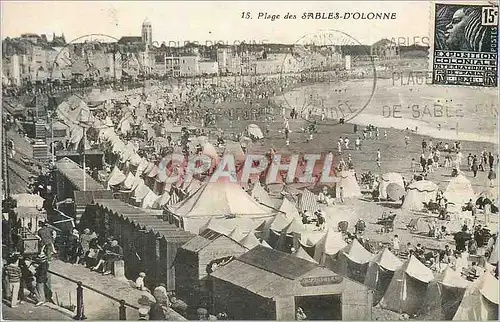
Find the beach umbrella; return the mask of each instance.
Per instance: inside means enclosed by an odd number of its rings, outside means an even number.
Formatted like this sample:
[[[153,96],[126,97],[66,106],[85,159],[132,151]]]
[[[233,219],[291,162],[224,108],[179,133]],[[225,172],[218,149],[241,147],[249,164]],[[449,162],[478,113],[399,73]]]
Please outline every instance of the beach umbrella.
[[[397,201],[405,194],[405,189],[400,185],[396,183],[390,183],[387,187],[386,189],[388,197],[392,200]]]

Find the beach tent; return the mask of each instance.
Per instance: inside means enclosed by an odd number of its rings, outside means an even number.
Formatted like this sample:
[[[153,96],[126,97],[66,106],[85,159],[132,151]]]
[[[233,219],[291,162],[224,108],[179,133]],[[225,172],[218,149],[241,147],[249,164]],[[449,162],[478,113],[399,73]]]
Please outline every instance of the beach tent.
[[[173,217],[171,220],[186,228],[186,224],[190,221],[197,222],[188,225],[197,232],[200,226],[197,226],[200,220],[206,220],[210,217],[227,218],[248,218],[255,221],[256,225],[260,224],[264,221],[272,219],[276,213],[275,211],[258,203],[236,183],[224,182],[207,182],[191,195],[177,204],[168,206],[169,216]],[[171,195],[172,199],[174,195],[172,191]]]
[[[264,240],[263,240],[260,242],[261,246],[265,246],[263,247],[269,248],[271,249],[272,247]]]
[[[295,218],[302,219],[296,207],[288,198],[284,197],[280,206],[279,211],[285,213],[287,218],[291,219]]]
[[[373,254],[371,253],[362,246],[356,238],[352,242],[338,252],[334,271],[339,274],[347,277],[358,282],[363,283],[366,275],[369,261],[373,258]]]
[[[116,166],[115,166],[111,172],[109,176],[108,182],[108,186],[114,186],[118,185],[122,183],[126,180],[126,177],[122,171]]]
[[[249,249],[253,249],[255,247],[260,245],[260,243],[258,239],[256,237],[254,231],[250,231],[244,238],[240,240],[240,244],[242,244],[245,248]]]
[[[464,293],[471,283],[463,278],[460,273],[448,266],[445,270],[437,274],[434,280],[429,283],[426,294],[424,303],[419,314],[419,319],[426,320],[452,320],[462,300]]]
[[[262,204],[273,207],[274,203],[267,192],[264,189],[261,185],[260,182],[257,181],[254,185],[250,193],[251,196],[257,201]]]
[[[124,181],[123,182],[123,187],[128,190],[132,189],[133,186],[135,181],[136,181],[137,177],[133,175],[134,174],[130,171],[127,175]]]
[[[499,281],[490,272],[485,272],[466,289],[461,302],[453,319],[454,320],[465,321],[475,321],[498,320],[499,288],[498,290]]]
[[[415,257],[412,255],[400,268],[396,270],[390,283],[383,297],[380,302],[380,307],[399,313],[416,314],[420,308],[426,293],[428,284],[434,277],[432,271],[423,264]]]
[[[374,291],[373,298],[373,305],[377,305],[385,293],[391,281],[395,271],[403,265],[402,261],[393,254],[388,248],[385,248],[372,258],[369,262],[364,283]]]
[[[249,124],[247,127],[247,133],[250,138],[261,139],[265,138],[264,137],[263,133],[257,124]]]
[[[470,181],[464,175],[460,174],[451,180],[448,185],[444,193],[444,197],[450,202],[454,204],[455,208],[460,208],[470,201],[471,199],[474,201],[476,200],[475,195]]]
[[[170,200],[170,194],[167,192],[169,191],[164,191],[155,201],[152,207],[152,208],[156,209],[160,209],[161,208],[168,203],[169,198]]]
[[[229,234],[227,234],[227,237],[229,237],[234,240],[238,242],[243,239],[246,235],[242,229],[238,226],[237,226],[233,228]]]
[[[309,211],[307,212],[313,213],[318,210],[320,209],[319,205],[317,201],[317,197],[309,190],[308,189],[304,189],[298,198],[298,208],[300,212]]]
[[[335,266],[335,258],[337,253],[347,245],[343,238],[342,233],[334,231],[333,228],[329,228],[323,237],[315,244],[314,259],[320,264],[332,270]]]
[[[293,254],[294,256],[314,263],[318,263],[301,247],[299,247],[297,251]]]
[[[362,195],[360,187],[356,179],[355,172],[353,171],[343,171],[338,174],[339,183],[338,181],[337,185],[338,189],[337,188],[337,193],[339,192],[341,187],[343,187],[343,197],[346,198],[360,197]]]
[[[388,185],[392,183],[395,183],[399,185],[404,189],[404,185],[403,178],[399,173],[390,172],[390,173],[383,174],[380,178],[379,189],[379,198],[383,199],[387,199],[387,192],[386,190]]]
[[[154,193],[153,191],[149,190],[149,191],[143,199],[142,202],[141,207],[144,208],[153,208],[153,206],[155,202],[158,198],[159,196]]]
[[[419,181],[412,182],[408,187],[407,192],[403,203],[402,208],[406,210],[414,210],[419,211],[424,208],[424,202],[428,202],[431,200],[435,200],[438,188],[436,184],[430,181],[424,180]]]

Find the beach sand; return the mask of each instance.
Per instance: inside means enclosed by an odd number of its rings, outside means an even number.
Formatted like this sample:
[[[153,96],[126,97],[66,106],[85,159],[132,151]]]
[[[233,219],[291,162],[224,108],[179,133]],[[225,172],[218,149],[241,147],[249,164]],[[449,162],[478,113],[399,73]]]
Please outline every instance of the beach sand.
[[[498,92],[494,89],[484,89],[461,87],[451,87],[420,85],[403,86],[399,83],[390,79],[378,79],[371,99],[373,79],[343,81],[339,83],[323,83],[298,87],[273,99],[278,105],[282,104],[289,109],[295,107],[299,112],[306,105],[310,104],[314,114],[319,115],[324,107],[327,118],[338,119],[346,109],[344,104],[349,104],[354,113],[359,111],[366,106],[358,115],[351,119],[352,113],[347,114],[347,122],[362,125],[371,124],[378,127],[399,129],[403,130],[408,127],[413,130],[418,126],[418,133],[436,138],[448,140],[475,141],[498,143]]]

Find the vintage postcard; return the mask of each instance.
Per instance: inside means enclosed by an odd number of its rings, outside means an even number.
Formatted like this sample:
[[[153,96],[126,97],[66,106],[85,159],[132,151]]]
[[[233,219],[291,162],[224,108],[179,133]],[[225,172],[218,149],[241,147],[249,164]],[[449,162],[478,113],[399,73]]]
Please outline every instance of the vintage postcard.
[[[498,134],[498,3],[494,1],[414,1],[198,1],[2,1],[2,149],[2,319],[9,320],[474,320],[498,320],[499,291]]]

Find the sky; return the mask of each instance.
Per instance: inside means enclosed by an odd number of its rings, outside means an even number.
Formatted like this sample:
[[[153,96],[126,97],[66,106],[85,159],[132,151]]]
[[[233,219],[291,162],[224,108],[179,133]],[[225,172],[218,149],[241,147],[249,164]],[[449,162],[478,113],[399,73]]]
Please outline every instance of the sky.
[[[412,41],[416,37],[428,37],[430,27],[430,1],[363,1],[293,2],[287,1],[263,2],[163,2],[159,1],[145,2],[122,1],[118,2],[94,1],[83,2],[71,1],[1,1],[2,21],[1,25],[2,39],[6,37],[16,37],[23,33],[45,33],[51,39],[53,32],[60,35],[63,31],[67,41],[89,34],[103,34],[118,38],[122,36],[140,36],[142,23],[147,18],[152,22],[153,40],[159,43],[172,41],[176,42],[195,41],[202,43],[209,41],[268,43],[294,43],[305,34],[314,33],[321,29],[335,29],[347,33],[363,44],[371,44],[383,38],[394,38],[403,37]],[[303,20],[299,17],[305,12],[338,12],[342,14],[349,12],[370,13],[368,12],[396,13],[396,20]],[[282,16],[274,21],[257,19],[259,12]],[[297,20],[282,19],[287,13],[297,15]],[[242,19],[242,12],[250,12],[253,19]]]

